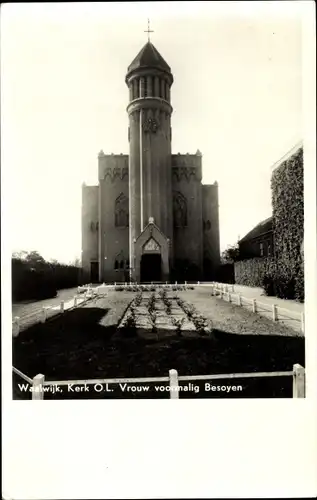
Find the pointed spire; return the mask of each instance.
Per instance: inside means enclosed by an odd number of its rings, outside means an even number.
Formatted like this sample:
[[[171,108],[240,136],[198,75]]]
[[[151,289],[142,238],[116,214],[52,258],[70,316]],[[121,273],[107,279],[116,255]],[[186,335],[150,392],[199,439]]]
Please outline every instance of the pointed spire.
[[[142,68],[146,67],[157,68],[163,70],[164,72],[171,73],[171,69],[163,58],[158,51],[149,40],[143,47],[131,63],[128,68],[128,74],[133,71]]]

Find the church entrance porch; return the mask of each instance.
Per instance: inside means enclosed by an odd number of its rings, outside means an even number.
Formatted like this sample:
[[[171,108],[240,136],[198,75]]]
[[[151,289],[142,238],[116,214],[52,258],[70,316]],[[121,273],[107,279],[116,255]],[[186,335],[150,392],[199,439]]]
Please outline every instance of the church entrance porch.
[[[140,235],[134,241],[132,246],[133,258],[133,278],[135,282],[165,281],[169,279],[169,240],[154,223],[154,219],[150,216],[149,222]]]
[[[162,269],[161,254],[154,254],[147,253],[149,254],[143,254],[141,258],[140,281],[143,282],[154,282],[161,281],[162,277],[161,267]]]

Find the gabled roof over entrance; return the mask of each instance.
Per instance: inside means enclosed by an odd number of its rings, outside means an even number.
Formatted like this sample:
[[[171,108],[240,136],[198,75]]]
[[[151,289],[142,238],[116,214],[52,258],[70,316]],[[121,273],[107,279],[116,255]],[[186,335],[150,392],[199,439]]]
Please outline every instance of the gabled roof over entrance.
[[[161,248],[165,246],[168,246],[169,241],[168,239],[162,232],[154,222],[149,222],[142,232],[138,237],[136,240],[136,243],[138,247],[143,247],[148,240],[152,238],[153,239],[158,243]]]

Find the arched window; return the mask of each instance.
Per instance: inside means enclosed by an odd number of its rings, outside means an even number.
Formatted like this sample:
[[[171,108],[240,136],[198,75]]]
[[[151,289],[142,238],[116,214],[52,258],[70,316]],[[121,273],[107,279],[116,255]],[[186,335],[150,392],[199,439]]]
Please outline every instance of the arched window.
[[[129,219],[128,202],[128,198],[122,193],[116,198],[115,203],[115,226],[118,227],[129,227]]]
[[[114,268],[116,271],[119,267],[118,261],[116,259],[115,261]]]
[[[123,269],[124,267],[124,262],[122,259],[120,262],[120,269]]]
[[[185,197],[179,192],[174,192],[173,195],[173,215],[174,227],[187,227],[187,202]]]

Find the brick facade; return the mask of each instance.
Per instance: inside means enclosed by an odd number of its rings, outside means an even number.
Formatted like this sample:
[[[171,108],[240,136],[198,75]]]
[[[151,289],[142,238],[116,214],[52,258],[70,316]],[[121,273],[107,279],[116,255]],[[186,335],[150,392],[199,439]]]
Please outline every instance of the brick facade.
[[[126,80],[129,91],[128,117],[129,121],[129,155],[106,155],[101,151],[98,156],[99,186],[82,186],[82,266],[87,279],[92,278],[93,261],[98,263],[98,281],[115,282],[132,280],[140,281],[142,272],[142,260],[147,239],[154,235],[156,254],[161,255],[161,272],[152,274],[164,281],[172,278],[174,268],[186,262],[191,264],[195,270],[195,279],[212,279],[215,275],[220,262],[218,201],[218,184],[202,185],[202,155],[198,150],[196,154],[171,155],[171,123],[172,107],[170,101],[170,90],[173,80],[170,69],[150,41],[141,51],[129,67]]]

